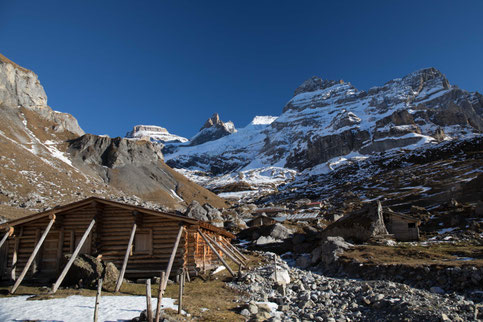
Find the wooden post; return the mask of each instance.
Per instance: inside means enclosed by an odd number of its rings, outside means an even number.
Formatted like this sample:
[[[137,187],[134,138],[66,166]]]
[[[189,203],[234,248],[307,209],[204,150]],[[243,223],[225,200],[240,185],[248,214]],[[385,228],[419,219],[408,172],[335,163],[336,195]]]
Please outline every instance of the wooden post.
[[[163,292],[167,285],[167,282],[169,278],[172,267],[177,251],[178,247],[184,228],[183,226],[180,226],[176,240],[169,260],[166,272],[166,277],[164,282],[163,283]]]
[[[212,251],[223,264],[234,278],[235,274],[232,270],[228,265],[218,253],[214,247],[209,241],[203,233],[199,230],[198,231],[204,240],[207,245],[209,246]]]
[[[274,275],[276,283],[278,282],[277,273],[277,267],[276,256],[275,253],[273,257],[274,261]]]
[[[98,309],[101,296],[102,284],[103,280],[101,279],[99,279],[98,282],[98,286],[97,290],[95,306],[94,313],[94,322],[97,322],[98,320]]]
[[[234,251],[239,255],[246,261],[249,259],[243,254],[234,246],[227,242],[223,243],[226,245]]]
[[[87,238],[95,223],[95,219],[92,219],[91,223],[90,224],[86,230],[75,250],[68,262],[64,268],[61,274],[53,286],[51,292],[54,293],[56,292],[66,275],[80,251]]]
[[[128,260],[130,255],[135,234],[137,225],[134,223],[132,228],[130,237],[126,251],[121,271],[118,278],[115,290],[115,293],[119,291],[122,285],[127,265]]]
[[[32,264],[32,274],[36,274],[38,272],[38,268],[40,261],[40,255],[37,255],[34,260]],[[36,229],[35,238],[35,243],[37,243],[39,241],[40,237],[40,229],[38,228]]]
[[[159,322],[160,319],[161,309],[162,300],[164,291],[162,287],[164,282],[165,277],[166,279],[166,274],[163,270],[161,273],[159,286],[157,302],[157,305],[155,317],[155,322]]]
[[[151,299],[151,279],[147,279],[146,282],[146,292],[147,310],[147,314],[146,314],[148,322],[153,322],[152,310]]]
[[[223,253],[235,263],[241,267],[242,265],[242,263],[234,257],[225,249],[212,238],[210,236],[206,236],[213,244],[219,248],[222,252]]]
[[[7,239],[8,237],[12,236],[13,232],[14,232],[14,228],[12,227],[9,228],[9,229],[4,235],[1,241],[0,242],[0,249],[4,243]]]
[[[179,290],[178,309],[178,314],[181,314],[182,310],[183,298],[183,290],[184,286],[185,274],[184,269],[180,272],[179,281]]]
[[[50,217],[50,221],[48,225],[37,244],[27,262],[22,272],[19,277],[16,281],[10,292],[12,294],[14,294],[20,284],[27,273],[38,252],[51,228],[55,221],[55,215],[51,214],[53,215],[48,216]]]

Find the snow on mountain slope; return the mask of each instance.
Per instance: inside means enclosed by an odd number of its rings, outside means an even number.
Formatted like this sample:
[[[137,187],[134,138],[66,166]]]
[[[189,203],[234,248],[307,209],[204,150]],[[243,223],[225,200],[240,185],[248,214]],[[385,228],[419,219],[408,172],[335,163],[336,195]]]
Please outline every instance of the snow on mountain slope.
[[[423,144],[438,142],[476,135],[483,130],[483,96],[478,93],[470,93],[450,84],[444,75],[434,68],[426,68],[412,73],[402,78],[393,79],[382,86],[372,88],[367,91],[359,91],[350,84],[342,81],[323,80],[317,77],[312,77],[296,89],[294,97],[287,103],[279,117],[261,118],[257,117],[246,127],[228,136],[193,147],[179,146],[165,155],[168,164],[176,168],[205,171],[212,176],[218,176],[244,170],[268,167],[282,167],[301,171],[314,167],[330,169],[332,163],[355,155],[366,156],[379,152],[402,148],[413,149]]]

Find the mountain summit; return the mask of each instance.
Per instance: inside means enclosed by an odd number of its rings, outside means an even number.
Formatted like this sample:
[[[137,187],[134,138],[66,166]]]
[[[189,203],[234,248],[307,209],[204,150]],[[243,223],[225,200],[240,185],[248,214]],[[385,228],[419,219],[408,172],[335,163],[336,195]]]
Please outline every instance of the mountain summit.
[[[209,141],[213,141],[236,132],[235,126],[231,121],[224,123],[219,116],[217,112],[208,119],[200,130],[190,141],[189,145],[193,146],[202,144]]]

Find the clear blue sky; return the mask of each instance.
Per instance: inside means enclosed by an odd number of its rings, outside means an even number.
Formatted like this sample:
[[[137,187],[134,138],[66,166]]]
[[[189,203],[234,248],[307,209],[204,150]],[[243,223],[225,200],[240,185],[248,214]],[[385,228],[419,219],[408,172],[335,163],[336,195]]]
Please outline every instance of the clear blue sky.
[[[0,52],[17,63],[36,72],[47,93],[52,108],[75,115],[84,131],[121,137],[136,124],[153,124],[167,127],[170,132],[191,137],[215,111],[226,121],[232,119],[237,127],[243,127],[256,115],[279,115],[297,86],[311,76],[349,81],[360,89],[367,89],[420,68],[433,66],[445,73],[451,83],[472,91],[483,89],[483,0],[448,1],[262,1],[51,1],[24,1],[0,0]]]

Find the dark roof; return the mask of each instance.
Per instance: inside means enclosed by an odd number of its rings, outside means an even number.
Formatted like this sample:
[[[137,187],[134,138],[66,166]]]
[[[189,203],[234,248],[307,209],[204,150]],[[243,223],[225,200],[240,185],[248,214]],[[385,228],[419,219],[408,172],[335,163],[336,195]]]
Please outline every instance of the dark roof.
[[[54,214],[61,214],[64,212],[75,209],[84,207],[94,202],[109,205],[116,207],[127,209],[165,218],[168,218],[185,222],[189,224],[199,224],[201,228],[212,231],[230,238],[235,238],[235,236],[229,232],[205,222],[195,219],[171,213],[154,210],[146,208],[125,203],[118,202],[98,197],[90,197],[83,200],[60,206],[57,206],[51,209],[30,215],[24,216],[24,217],[0,224],[0,229],[3,229],[25,223]]]

